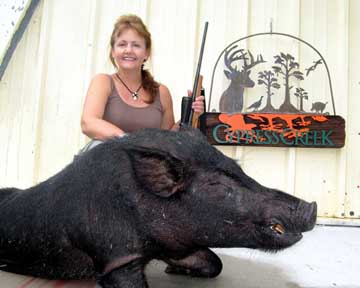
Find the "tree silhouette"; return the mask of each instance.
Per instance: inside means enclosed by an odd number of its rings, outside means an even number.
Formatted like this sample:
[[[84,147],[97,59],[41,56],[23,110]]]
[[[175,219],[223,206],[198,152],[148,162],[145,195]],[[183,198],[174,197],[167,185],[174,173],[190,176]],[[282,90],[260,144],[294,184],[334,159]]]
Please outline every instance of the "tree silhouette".
[[[300,98],[300,110],[301,112],[305,112],[303,108],[303,99],[308,100],[308,94],[304,89],[300,87],[301,88],[296,88],[296,92],[293,94],[297,97]]]
[[[264,70],[264,71],[258,73],[258,84],[261,85],[265,85],[266,87],[267,95],[267,99],[266,106],[260,111],[265,112],[274,112],[277,110],[272,106],[271,101],[271,96],[275,93],[271,92],[271,88],[279,89],[281,87],[280,86],[277,82],[277,78],[274,77],[274,73],[273,72],[268,70]]]
[[[285,54],[281,52],[280,55],[274,56],[275,60],[275,64],[277,64],[280,66],[274,66],[272,67],[274,71],[277,75],[279,74],[283,75],[285,90],[285,99],[283,103],[279,108],[280,111],[285,112],[295,113],[300,111],[296,107],[291,104],[290,97],[290,91],[293,86],[290,86],[290,78],[293,77],[297,78],[299,80],[304,80],[303,73],[295,69],[299,69],[299,63],[295,62],[295,60],[293,56],[289,54]]]

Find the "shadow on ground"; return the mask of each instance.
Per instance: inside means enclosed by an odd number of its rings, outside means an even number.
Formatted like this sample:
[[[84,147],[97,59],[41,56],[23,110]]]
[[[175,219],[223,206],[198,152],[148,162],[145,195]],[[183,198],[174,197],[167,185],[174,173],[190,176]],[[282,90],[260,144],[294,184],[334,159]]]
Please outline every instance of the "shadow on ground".
[[[280,267],[239,258],[226,255],[220,255],[224,265],[223,271],[216,279],[206,279],[192,278],[181,276],[169,275],[163,272],[166,266],[163,262],[157,261],[152,261],[147,267],[146,272],[150,287],[157,288],[181,288],[185,287],[190,288],[266,288],[271,288],[275,287],[280,288],[333,288],[334,286],[324,287],[326,286],[300,286],[292,281],[288,276],[286,272],[286,267]],[[13,288],[95,288],[95,283],[91,281],[51,281],[43,279],[27,277],[4,272],[0,272],[0,287]],[[335,286],[338,288],[360,288],[359,286]]]

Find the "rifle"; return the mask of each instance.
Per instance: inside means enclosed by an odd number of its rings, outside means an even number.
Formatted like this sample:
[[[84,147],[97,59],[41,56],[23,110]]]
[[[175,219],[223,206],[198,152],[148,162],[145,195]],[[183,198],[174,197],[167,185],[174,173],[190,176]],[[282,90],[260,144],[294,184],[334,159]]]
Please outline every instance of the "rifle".
[[[201,95],[202,85],[202,81],[203,77],[200,74],[202,59],[203,56],[206,37],[208,25],[208,22],[205,22],[201,46],[195,78],[192,93],[192,97],[185,96],[182,98],[181,111],[181,117],[180,128],[187,126],[198,127],[198,119],[199,115],[192,110],[192,104],[199,95]]]

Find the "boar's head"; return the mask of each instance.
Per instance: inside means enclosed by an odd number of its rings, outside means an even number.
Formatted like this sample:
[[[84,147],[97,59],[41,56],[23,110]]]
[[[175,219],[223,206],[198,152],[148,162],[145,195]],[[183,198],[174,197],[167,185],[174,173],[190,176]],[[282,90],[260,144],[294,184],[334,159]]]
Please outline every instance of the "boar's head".
[[[132,169],[126,172],[127,177],[132,177],[137,186],[133,188],[131,204],[139,217],[138,225],[147,236],[166,248],[175,249],[191,247],[240,247],[257,248],[269,251],[276,251],[292,245],[302,238],[302,233],[313,228],[316,221],[316,202],[309,203],[283,192],[265,187],[246,175],[237,163],[210,145],[202,134],[198,130],[188,129],[178,132],[145,129],[120,140],[104,144],[107,149],[114,150],[111,154],[115,155],[119,145],[125,150]],[[119,158],[120,165],[126,165],[124,160]]]

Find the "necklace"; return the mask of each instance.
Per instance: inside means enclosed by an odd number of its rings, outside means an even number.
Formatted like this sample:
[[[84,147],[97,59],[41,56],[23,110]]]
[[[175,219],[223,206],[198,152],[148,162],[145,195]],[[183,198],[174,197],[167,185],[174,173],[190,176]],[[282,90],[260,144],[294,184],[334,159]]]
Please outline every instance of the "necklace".
[[[142,86],[142,82],[139,86],[136,91],[132,91],[125,83],[120,77],[117,72],[116,74],[115,74],[117,78],[131,94],[133,100],[136,101],[138,100],[139,96],[139,94],[138,93]]]

